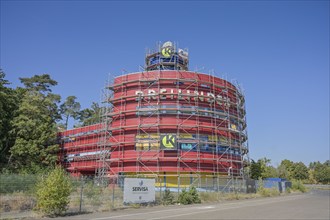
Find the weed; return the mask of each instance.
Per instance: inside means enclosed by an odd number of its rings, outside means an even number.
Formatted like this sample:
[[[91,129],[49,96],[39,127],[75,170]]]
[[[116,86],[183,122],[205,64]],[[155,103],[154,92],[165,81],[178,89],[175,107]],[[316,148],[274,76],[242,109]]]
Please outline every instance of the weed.
[[[298,180],[293,180],[292,183],[291,190],[295,191],[299,191],[304,193],[307,192],[307,188],[303,185],[302,181]]]
[[[185,191],[187,190],[183,189],[179,196],[178,201],[181,204],[187,205],[188,204],[201,203],[201,200],[195,187],[192,187],[188,190],[190,191]]]
[[[164,193],[164,195],[162,199],[162,204],[165,205],[170,205],[175,203],[173,194],[171,193],[169,189],[166,189]]]

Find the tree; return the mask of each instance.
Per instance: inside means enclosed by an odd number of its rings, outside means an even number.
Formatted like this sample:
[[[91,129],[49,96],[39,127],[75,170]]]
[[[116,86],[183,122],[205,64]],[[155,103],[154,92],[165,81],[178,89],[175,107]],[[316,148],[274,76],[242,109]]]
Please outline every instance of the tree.
[[[316,184],[317,182],[315,178],[315,171],[313,169],[309,169],[308,172],[308,183],[312,184]]]
[[[309,170],[310,169],[314,170],[315,169],[317,165],[321,164],[318,160],[317,162],[313,161],[315,162],[310,162],[309,166]]]
[[[319,161],[316,165],[315,163],[314,174],[315,178],[317,182],[325,184],[329,184],[330,182],[330,167],[329,160],[326,161],[326,162],[322,164]]]
[[[43,213],[47,215],[54,216],[62,214],[66,210],[70,200],[70,194],[72,190],[72,184],[69,177],[62,168],[57,167],[46,177],[41,179],[37,185],[37,189],[36,193],[37,197],[37,209]]]
[[[280,178],[291,179],[293,178],[293,172],[294,166],[294,162],[291,161],[287,159],[285,159],[281,161],[281,163],[278,168],[279,176]]]
[[[79,112],[79,116],[78,117],[79,121],[79,125],[77,126],[85,126],[98,123],[100,122],[100,118],[101,112],[103,109],[104,108],[100,107],[98,103],[93,102],[90,108],[83,109],[83,110]]]
[[[257,180],[260,178],[261,178],[263,170],[262,172],[262,170],[261,163],[257,162],[255,162],[252,158],[250,168],[250,175],[252,179]]]
[[[292,175],[293,179],[300,180],[304,180],[308,178],[308,169],[304,163],[300,162],[296,163],[293,164]]]
[[[28,91],[35,91],[40,93],[44,93],[51,92],[51,87],[57,85],[57,82],[51,78],[49,74],[43,74],[41,75],[34,75],[33,77],[29,78],[20,78],[22,84],[23,83]]]
[[[10,154],[10,149],[14,144],[14,135],[11,134],[10,131],[12,128],[12,122],[17,110],[19,102],[19,98],[16,90],[7,87],[5,86],[10,84],[8,80],[5,79],[5,74],[0,68],[0,116],[1,114],[0,121],[0,167],[6,169]]]
[[[11,154],[10,161],[12,169],[21,172],[35,173],[46,168],[54,166],[57,159],[58,144],[56,143],[57,135],[56,121],[60,119],[58,104],[61,96],[51,93],[51,86],[57,84],[57,82],[51,79],[49,75],[45,74],[40,76],[34,76],[30,78],[21,78],[21,82],[25,85],[25,89],[23,89],[22,99],[16,115],[13,120],[13,128],[11,131],[14,136],[15,134],[15,142],[10,151]]]
[[[301,162],[295,163],[292,161],[285,159],[286,160],[282,160],[281,163],[278,168],[279,176],[279,177],[291,180],[295,179],[298,180],[304,180],[308,178],[309,177],[309,173],[308,169],[305,164]]]
[[[326,160],[328,161],[325,161],[324,165],[330,166],[330,160]]]
[[[264,179],[265,178],[273,177],[277,177],[278,175],[277,169],[270,165],[271,161],[272,160],[265,158],[261,158],[263,159],[259,159],[256,163],[253,159],[252,161],[250,167],[251,165],[250,171],[251,169],[251,178],[256,180],[260,178]]]
[[[78,99],[74,96],[69,96],[65,99],[67,100],[60,106],[61,112],[61,113],[64,117],[65,123],[65,129],[67,129],[68,125],[68,121],[70,117],[75,118],[73,119],[78,119],[79,113],[81,107],[80,103],[75,100]]]
[[[262,176],[264,177],[262,178],[269,178],[276,177],[280,176],[278,174],[278,170],[274,167],[270,165],[269,165],[267,166],[266,166],[265,170]]]

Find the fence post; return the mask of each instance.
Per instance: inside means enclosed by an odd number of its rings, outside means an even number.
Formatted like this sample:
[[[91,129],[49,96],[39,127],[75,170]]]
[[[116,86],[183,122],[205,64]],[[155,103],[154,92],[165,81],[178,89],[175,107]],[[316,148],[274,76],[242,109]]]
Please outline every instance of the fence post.
[[[179,199],[180,191],[181,185],[180,187],[181,183],[180,178],[180,173],[178,176],[178,197]]]
[[[115,207],[114,204],[115,190],[115,181],[111,181],[112,183],[112,209],[116,208]],[[119,187],[119,175],[117,178],[117,184]]]
[[[81,176],[81,184],[80,199],[79,212],[80,214],[82,210],[82,206],[83,192],[84,183],[83,180],[83,176]]]
[[[160,177],[155,178],[157,179],[158,182],[159,180],[159,184],[158,184],[160,188],[160,201],[159,201],[161,205],[162,201],[162,181]]]

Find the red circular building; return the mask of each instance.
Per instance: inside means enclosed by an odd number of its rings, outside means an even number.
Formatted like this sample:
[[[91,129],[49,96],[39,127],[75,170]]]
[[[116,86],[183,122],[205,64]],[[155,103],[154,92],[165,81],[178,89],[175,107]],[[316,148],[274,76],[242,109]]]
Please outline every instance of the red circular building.
[[[103,121],[98,127],[97,150],[92,150],[88,152],[95,152],[93,157],[95,161],[90,167],[95,168],[97,177],[117,177],[121,175],[128,176],[132,175],[155,176],[162,178],[164,183],[169,187],[188,185],[197,178],[201,182],[208,178],[223,176],[238,177],[243,175],[244,159],[248,153],[247,140],[244,97],[239,88],[227,81],[213,75],[188,71],[188,54],[187,50],[177,49],[171,42],[167,42],[155,51],[147,53],[145,71],[118,76],[108,88],[109,92],[105,100],[109,104],[103,116]]]

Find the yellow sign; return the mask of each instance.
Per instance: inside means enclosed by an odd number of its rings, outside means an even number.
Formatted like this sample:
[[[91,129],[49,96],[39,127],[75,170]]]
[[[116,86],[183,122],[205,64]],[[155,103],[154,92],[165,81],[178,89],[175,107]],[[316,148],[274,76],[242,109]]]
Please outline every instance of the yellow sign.
[[[169,134],[167,135],[161,136],[161,139],[162,147],[168,149],[175,149],[176,147],[176,136],[174,135]]]
[[[164,56],[166,58],[170,57],[172,55],[173,51],[172,47],[165,47],[161,49],[162,56]]]

